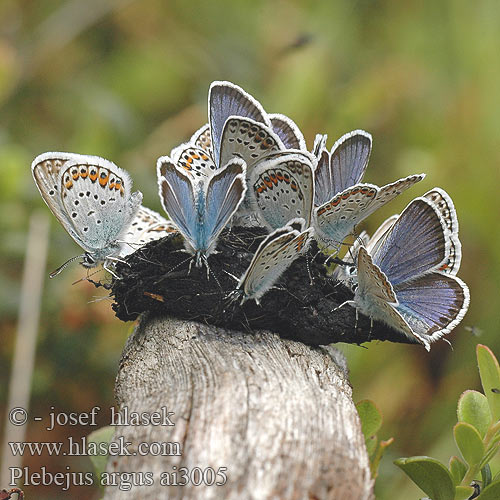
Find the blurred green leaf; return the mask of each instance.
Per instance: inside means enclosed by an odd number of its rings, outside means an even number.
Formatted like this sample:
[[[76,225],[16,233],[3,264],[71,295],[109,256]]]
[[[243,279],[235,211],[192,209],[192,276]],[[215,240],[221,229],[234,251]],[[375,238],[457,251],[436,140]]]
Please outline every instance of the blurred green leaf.
[[[500,369],[498,361],[492,352],[488,347],[478,343],[476,351],[481,380],[484,392],[489,402],[492,415],[494,420],[496,421],[500,420],[500,392]]]
[[[460,422],[455,425],[453,430],[455,441],[465,461],[470,465],[480,464],[485,452],[485,448],[479,432],[470,424],[464,422]]]
[[[378,443],[378,439],[377,436],[373,435],[365,439],[365,442],[367,450],[368,456],[372,457],[375,452],[377,448]]]
[[[109,444],[113,437],[115,430],[115,426],[105,426],[90,433],[87,438],[87,441],[95,443],[99,445],[99,443],[104,443]],[[100,477],[102,473],[106,471],[108,456],[107,454],[105,455],[89,456],[94,467],[95,472],[98,477]]]
[[[473,495],[475,491],[473,487],[469,486],[457,486],[455,491],[455,495],[454,500],[467,500]]]
[[[499,500],[500,498],[500,481],[495,481],[482,490],[479,497],[477,498],[480,500]]]
[[[483,439],[491,423],[492,418],[488,402],[486,396],[476,391],[468,390],[463,393],[460,398],[458,404],[458,420],[462,422],[467,422],[476,428]]]
[[[440,462],[432,458],[423,456],[418,457],[402,458],[393,462],[404,471],[417,485],[421,489],[433,500],[454,500],[455,494],[455,489],[452,476],[446,467]]]
[[[379,430],[381,426],[382,422],[382,415],[381,413],[373,402],[369,400],[364,400],[357,403],[356,406],[361,422],[362,432],[366,439],[376,434]]]
[[[456,485],[460,484],[467,471],[467,466],[460,458],[456,456],[451,456],[449,463],[449,469],[455,484]]]

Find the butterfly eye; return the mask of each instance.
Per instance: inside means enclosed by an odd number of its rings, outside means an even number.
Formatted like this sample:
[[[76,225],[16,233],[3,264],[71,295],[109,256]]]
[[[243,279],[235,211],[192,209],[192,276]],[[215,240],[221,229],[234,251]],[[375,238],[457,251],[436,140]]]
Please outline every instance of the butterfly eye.
[[[348,269],[348,274],[352,276],[353,275],[355,274],[356,270],[355,266],[350,266]]]
[[[358,284],[356,283],[352,285],[352,291],[355,292],[357,290],[358,286]]]
[[[86,252],[84,258],[84,262],[89,265],[93,265],[97,263],[96,262],[92,255],[90,253]]]

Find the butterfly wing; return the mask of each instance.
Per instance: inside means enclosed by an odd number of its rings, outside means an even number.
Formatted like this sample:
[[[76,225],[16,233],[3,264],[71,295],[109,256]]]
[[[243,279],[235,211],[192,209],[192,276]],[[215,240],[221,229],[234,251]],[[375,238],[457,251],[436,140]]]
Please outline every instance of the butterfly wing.
[[[438,269],[445,260],[448,254],[449,244],[445,233],[446,229],[443,221],[434,205],[425,198],[421,197],[413,200],[404,210],[389,230],[383,240],[373,253],[373,260],[387,276],[391,283],[395,286],[401,283],[415,278],[425,273]]]
[[[273,230],[283,226],[293,219],[298,218],[304,218],[307,227],[310,223],[314,194],[313,170],[310,161],[304,161],[305,156],[288,153],[273,159],[264,161],[257,166],[252,173],[252,195],[259,211],[259,215],[266,226]]]
[[[359,250],[357,258],[357,286],[354,297],[354,303],[359,310],[368,317],[382,321],[394,328],[402,332],[410,338],[428,346],[424,338],[419,336],[413,331],[404,318],[397,310],[398,302],[394,289],[387,277],[373,261],[370,255],[362,246]]]
[[[337,195],[330,201],[316,208],[314,212],[313,224],[315,228],[315,235],[317,240],[328,248],[339,249],[343,241],[353,230],[356,224],[358,223],[371,213],[370,209],[378,193],[378,187],[370,184],[359,184],[351,188],[349,188]]]
[[[373,254],[376,250],[387,233],[397,219],[399,215],[393,215],[384,221],[375,232],[371,238],[366,231],[362,231],[355,239],[352,246],[342,259],[344,262],[356,264],[357,260],[357,255],[359,251],[360,247],[364,247],[369,254]],[[356,280],[356,269],[352,266],[338,265],[332,274],[333,278],[344,282],[351,287]]]
[[[328,248],[338,248],[346,237],[353,231],[355,226],[378,209],[393,199],[407,189],[424,178],[424,173],[404,178],[380,188],[371,184],[358,184],[341,192],[328,202],[315,209],[314,216],[314,221],[317,239]]]
[[[198,238],[197,231],[198,226],[197,217],[197,207],[195,201],[195,193],[194,182],[196,182],[190,174],[180,167],[178,167],[167,157],[160,157],[157,162],[157,170],[159,194],[163,207],[170,219],[177,227],[188,244],[191,253],[195,252]]]
[[[258,304],[260,298],[275,284],[283,273],[295,259],[306,251],[310,243],[313,232],[312,228],[305,229],[305,221],[301,219],[294,219],[285,226],[276,230],[265,238],[259,246],[248,268],[239,281],[238,289],[243,290],[243,302],[249,299],[254,299]]]
[[[321,155],[322,151],[326,150],[327,134],[316,134],[312,150],[312,154],[317,158]]]
[[[271,121],[272,127],[274,131],[280,138],[286,149],[293,149],[306,150],[306,145],[304,137],[297,125],[287,116],[280,114],[268,114],[268,116]]]
[[[209,120],[212,146],[216,165],[221,167],[220,156],[222,133],[226,120],[231,116],[236,116],[247,117],[271,127],[271,123],[260,103],[249,94],[239,87],[227,81],[216,81],[211,84],[209,91]]]
[[[175,225],[157,213],[147,207],[141,206],[132,222],[124,235],[124,244],[119,255],[123,257],[132,253],[140,247],[145,245],[150,242],[177,233]]]
[[[355,130],[343,136],[336,142],[332,148],[330,156],[330,166],[334,182],[333,191],[330,197],[344,190],[345,189],[361,182],[367,167],[372,147],[372,136],[368,133],[362,130]]]
[[[434,204],[443,219],[449,234],[450,242],[450,250],[448,260],[442,265],[441,271],[454,275],[456,275],[460,267],[462,254],[461,247],[461,243],[458,236],[458,230],[459,228],[457,214],[451,197],[443,190],[437,187],[422,195]]]
[[[315,172],[316,184],[316,204],[319,205],[325,203],[337,194],[361,182],[369,160],[372,146],[372,138],[370,134],[361,130],[355,130],[341,137],[334,145],[329,155],[329,161],[324,161],[327,157],[320,152],[318,166]]]
[[[207,123],[195,132],[192,136],[189,142],[195,147],[206,151],[209,155],[213,157],[212,146],[210,131],[210,127],[208,123]]]
[[[387,219],[380,225],[372,236],[364,245],[369,253],[373,255],[376,251],[400,215],[396,214]]]
[[[249,118],[231,116],[226,121],[223,129],[220,150],[220,165],[223,166],[236,156],[244,160],[248,171],[246,175],[249,175],[252,167],[270,153],[276,152],[284,150],[284,146],[280,138],[270,128],[263,124]]]
[[[221,231],[227,224],[240,205],[246,193],[245,168],[244,162],[240,159],[234,158],[223,168],[217,171],[211,178],[208,184],[206,192],[206,207],[202,224],[205,237],[204,247],[208,251],[207,255],[215,245],[216,240]]]
[[[33,178],[42,197],[51,211],[66,230],[72,226],[71,219],[61,205],[61,198],[59,182],[59,175],[60,171],[68,161],[75,160],[85,161],[86,156],[71,153],[61,152],[47,152],[36,157],[33,161],[31,167]],[[77,241],[78,244],[82,243]]]
[[[399,302],[397,309],[416,334],[430,342],[437,340],[450,331],[459,324],[467,311],[470,299],[469,291],[467,285],[457,277],[440,272],[433,272],[396,286],[395,290]]]
[[[110,251],[112,247],[119,247],[116,243],[120,236],[124,234],[138,210],[142,199],[142,194],[138,192],[131,194],[132,182],[127,172],[121,169],[111,162],[99,157],[82,155],[80,158],[66,162],[63,169],[59,171],[58,184],[60,188],[60,208],[65,213],[71,224],[68,231],[81,246],[89,252]],[[104,258],[105,254],[99,257]]]
[[[194,179],[208,178],[217,169],[212,159],[206,151],[190,144],[189,144],[184,148],[179,150],[176,156],[177,158],[175,162],[173,158],[163,157],[174,163],[179,167],[184,170]]]

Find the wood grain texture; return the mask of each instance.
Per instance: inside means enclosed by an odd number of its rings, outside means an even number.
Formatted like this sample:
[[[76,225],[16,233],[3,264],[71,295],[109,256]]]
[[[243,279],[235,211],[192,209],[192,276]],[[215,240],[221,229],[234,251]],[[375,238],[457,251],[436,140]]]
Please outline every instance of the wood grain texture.
[[[131,452],[141,442],[180,442],[183,456],[145,456],[111,457],[107,472],[129,472],[148,471],[154,474],[154,485],[133,488],[130,492],[107,487],[105,500],[146,499],[208,499],[262,500],[271,499],[372,499],[373,482],[370,477],[369,464],[357,414],[352,399],[343,356],[332,348],[315,348],[265,332],[251,335],[169,318],[143,318],[128,341],[123,354],[116,383],[116,398],[120,408],[127,407],[129,411],[152,413],[166,407],[175,413],[171,418],[175,426],[129,426],[117,428],[114,441],[121,436],[132,443]],[[174,467],[227,468],[227,483],[223,486],[196,486],[172,487],[159,485],[161,473]]]

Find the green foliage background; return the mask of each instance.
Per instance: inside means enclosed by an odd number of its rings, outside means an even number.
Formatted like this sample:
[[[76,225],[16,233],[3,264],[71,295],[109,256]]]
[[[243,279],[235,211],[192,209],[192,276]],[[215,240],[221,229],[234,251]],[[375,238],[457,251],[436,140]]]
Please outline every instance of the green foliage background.
[[[391,500],[418,498],[419,492],[393,464],[392,457],[426,454],[444,460],[453,453],[452,427],[457,399],[462,390],[479,387],[473,347],[479,341],[500,353],[499,249],[500,79],[500,9],[497,1],[413,0],[302,1],[68,0],[1,0],[0,7],[0,313],[1,343],[0,400],[4,406],[14,338],[20,282],[29,217],[36,209],[49,214],[31,178],[29,166],[34,157],[45,150],[68,151],[105,156],[129,171],[149,207],[161,210],[156,192],[155,159],[185,139],[206,120],[207,88],[213,79],[228,79],[240,85],[257,97],[268,111],[286,113],[300,125],[310,146],[317,131],[329,133],[329,147],[338,136],[357,127],[370,131],[375,141],[366,180],[380,185],[412,173],[427,172],[427,179],[370,218],[364,226],[371,232],[388,216],[403,209],[410,199],[437,185],[446,189],[454,199],[459,216],[464,258],[460,275],[471,287],[471,307],[463,322],[449,337],[454,349],[442,341],[428,354],[421,347],[372,342],[367,349],[345,345],[356,399],[374,399],[386,418],[380,436],[397,438],[381,465],[376,498]],[[114,319],[108,300],[88,303],[102,293],[84,284],[70,285],[85,273],[75,265],[55,280],[46,280],[32,397],[32,409],[46,415],[50,406],[69,411],[87,411],[97,403],[104,408],[113,404],[112,389],[121,348],[131,327]],[[79,250],[52,216],[48,272]],[[55,490],[26,488],[36,498],[69,498]],[[72,491],[71,498],[97,498],[97,493],[85,488]],[[31,440],[48,440],[40,427],[28,431]],[[69,461],[51,458],[47,466],[63,470]],[[72,470],[90,470],[90,464],[83,460],[71,463]],[[71,430],[85,435],[88,429]]]

